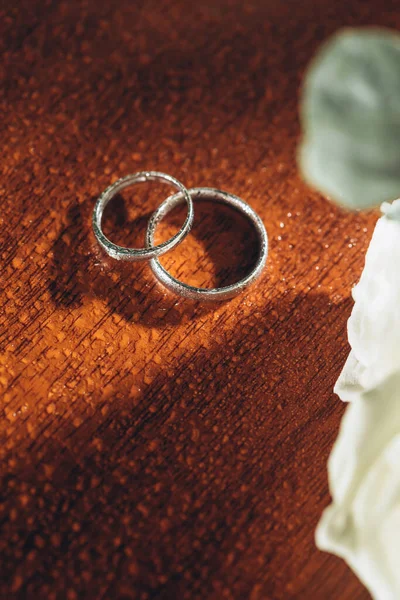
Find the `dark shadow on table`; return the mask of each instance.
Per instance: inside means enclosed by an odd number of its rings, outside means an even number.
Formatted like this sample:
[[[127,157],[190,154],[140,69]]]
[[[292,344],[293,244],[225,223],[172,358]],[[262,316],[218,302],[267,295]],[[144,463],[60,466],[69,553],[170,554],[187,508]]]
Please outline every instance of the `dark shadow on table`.
[[[72,589],[70,598],[220,598],[225,594],[234,599],[257,597],[278,599],[301,598],[296,593],[315,577],[315,600],[338,600],[351,589],[355,600],[368,598],[344,563],[315,550],[312,534],[322,509],[329,503],[326,475],[326,462],[344,407],[332,394],[332,387],[347,354],[346,323],[351,305],[350,299],[333,305],[325,295],[296,296],[289,294],[276,304],[266,301],[260,313],[240,318],[234,330],[224,330],[224,344],[218,343],[218,330],[210,346],[190,352],[172,375],[161,367],[140,398],[132,400],[129,391],[135,379],[115,381],[114,390],[105,397],[100,389],[91,398],[95,411],[85,411],[79,401],[59,414],[47,415],[32,438],[21,444],[21,459],[14,456],[2,478],[2,585],[7,597],[35,598]],[[86,413],[77,425],[76,413]]]

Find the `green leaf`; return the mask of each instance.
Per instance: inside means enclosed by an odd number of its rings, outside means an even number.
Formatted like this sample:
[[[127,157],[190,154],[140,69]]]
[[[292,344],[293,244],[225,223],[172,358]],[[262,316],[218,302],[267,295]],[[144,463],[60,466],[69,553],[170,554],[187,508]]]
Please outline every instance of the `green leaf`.
[[[369,208],[394,199],[400,196],[400,35],[389,30],[369,28],[358,30],[349,29],[341,31],[328,41],[317,55],[307,72],[302,92],[301,107],[301,119],[303,130],[303,140],[298,154],[301,171],[306,181],[338,203],[350,208]]]

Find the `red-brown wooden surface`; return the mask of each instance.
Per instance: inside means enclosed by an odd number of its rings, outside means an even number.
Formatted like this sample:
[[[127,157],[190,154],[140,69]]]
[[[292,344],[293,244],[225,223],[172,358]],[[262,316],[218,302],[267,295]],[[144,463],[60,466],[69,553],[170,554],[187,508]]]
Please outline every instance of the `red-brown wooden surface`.
[[[352,308],[351,291],[360,274],[376,215],[345,214],[302,183],[294,160],[299,137],[298,92],[304,69],[321,41],[342,25],[379,24],[400,27],[398,2],[333,1],[219,0],[76,1],[2,0],[0,11],[0,254],[1,258],[0,335],[1,439],[0,540],[1,598],[55,599],[238,599],[365,600],[368,594],[341,560],[316,550],[313,533],[323,508],[330,502],[325,465],[345,408],[331,391],[347,355],[346,322]],[[147,265],[120,264],[107,258],[93,240],[90,218],[96,196],[116,178],[141,169],[161,169],[181,179],[188,186],[209,185],[230,191],[250,202],[264,220],[271,240],[268,267],[259,282],[247,293],[222,305],[202,305],[174,297],[155,283]],[[250,226],[232,211],[199,203],[193,234],[162,261],[187,281],[209,285],[233,280],[248,271],[256,250]],[[116,240],[141,244],[147,217],[169,189],[149,185],[124,193],[107,213],[105,227]],[[166,237],[184,217],[182,209],[159,230]]]

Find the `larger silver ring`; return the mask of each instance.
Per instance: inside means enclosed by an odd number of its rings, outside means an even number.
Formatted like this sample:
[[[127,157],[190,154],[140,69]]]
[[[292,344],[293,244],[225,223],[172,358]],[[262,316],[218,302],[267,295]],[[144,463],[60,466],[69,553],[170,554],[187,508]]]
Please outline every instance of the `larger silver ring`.
[[[164,173],[152,171],[146,171],[127,176],[120,179],[110,186],[101,194],[96,203],[94,208],[92,222],[94,234],[98,242],[111,257],[118,260],[135,261],[141,261],[148,260],[161,255],[170,250],[181,242],[190,231],[193,221],[193,204],[190,196],[186,188],[177,179]],[[104,234],[101,227],[101,223],[104,210],[108,203],[121,191],[125,188],[134,184],[156,180],[160,180],[170,184],[179,190],[180,197],[187,202],[188,210],[186,219],[181,229],[172,237],[168,240],[156,246],[147,244],[147,247],[139,249],[120,246],[111,242]],[[149,221],[149,227],[154,219],[154,214]]]
[[[171,291],[186,298],[205,301],[225,300],[235,296],[246,288],[258,278],[265,265],[268,253],[268,237],[263,222],[254,210],[246,202],[234,195],[214,188],[193,188],[188,191],[193,200],[205,200],[214,201],[228,205],[245,214],[254,226],[257,233],[260,245],[258,259],[251,272],[241,280],[231,285],[211,289],[194,287],[186,284],[173,277],[160,263],[157,258],[150,260],[150,265],[154,274],[159,281]],[[184,197],[181,192],[169,197],[158,207],[149,223],[146,235],[146,245],[152,248],[154,241],[154,235],[158,224],[174,207],[183,202]]]

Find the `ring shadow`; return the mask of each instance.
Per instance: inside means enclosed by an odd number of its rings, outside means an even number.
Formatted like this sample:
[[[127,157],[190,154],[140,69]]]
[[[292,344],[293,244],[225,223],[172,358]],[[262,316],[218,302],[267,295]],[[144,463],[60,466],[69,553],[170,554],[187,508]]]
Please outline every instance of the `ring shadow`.
[[[52,301],[58,306],[68,308],[80,306],[84,297],[93,297],[105,300],[112,313],[116,313],[129,322],[138,320],[147,327],[163,327],[167,324],[176,324],[185,319],[191,319],[213,311],[218,303],[212,302],[202,303],[184,299],[169,292],[155,279],[147,263],[112,260],[98,245],[89,227],[94,200],[89,204],[74,204],[68,211],[65,225],[52,246],[52,261],[49,268],[48,285]],[[255,264],[258,255],[259,241],[251,223],[234,209],[206,201],[196,203],[195,224],[185,241],[160,259],[163,265],[176,277],[192,285],[211,287],[228,285],[243,278]],[[142,246],[150,212],[130,220],[125,199],[120,195],[113,199],[111,211],[108,205],[104,213],[103,224],[104,233],[116,243],[136,247]],[[156,234],[164,239],[156,239],[157,243],[172,236],[180,227],[185,217],[185,207],[177,206],[160,224]]]

